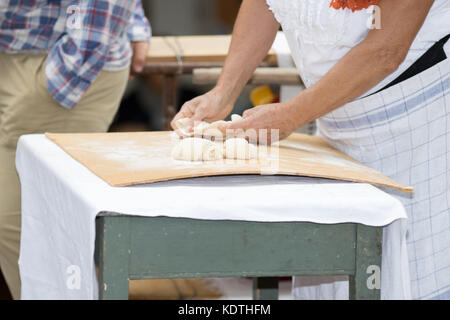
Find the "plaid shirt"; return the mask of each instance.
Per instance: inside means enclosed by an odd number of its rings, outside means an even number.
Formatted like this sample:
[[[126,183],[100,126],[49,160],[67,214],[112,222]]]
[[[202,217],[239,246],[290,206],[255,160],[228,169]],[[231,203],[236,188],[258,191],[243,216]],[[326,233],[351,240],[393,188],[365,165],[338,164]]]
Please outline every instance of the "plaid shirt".
[[[97,76],[101,70],[121,70],[129,66],[132,53],[129,41],[149,41],[151,33],[150,26],[143,12],[141,0],[0,0],[0,50],[7,53],[24,53],[29,54],[48,53],[46,68],[47,87],[50,93],[57,102],[68,109],[74,107]]]

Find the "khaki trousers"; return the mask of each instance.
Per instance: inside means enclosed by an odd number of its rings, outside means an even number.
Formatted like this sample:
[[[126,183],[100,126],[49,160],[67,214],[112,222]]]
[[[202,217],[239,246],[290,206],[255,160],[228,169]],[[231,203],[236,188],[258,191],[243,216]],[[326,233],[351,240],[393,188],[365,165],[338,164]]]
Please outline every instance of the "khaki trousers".
[[[20,184],[15,167],[15,154],[18,138],[22,135],[26,134],[52,132],[59,133],[94,132],[106,132],[110,125],[117,110],[128,80],[129,69],[113,72],[102,71],[76,106],[71,110],[61,107],[47,91],[45,73],[46,55],[12,55],[0,53],[0,266],[14,299],[20,299],[20,281],[18,267],[20,240],[21,212],[20,205]]]

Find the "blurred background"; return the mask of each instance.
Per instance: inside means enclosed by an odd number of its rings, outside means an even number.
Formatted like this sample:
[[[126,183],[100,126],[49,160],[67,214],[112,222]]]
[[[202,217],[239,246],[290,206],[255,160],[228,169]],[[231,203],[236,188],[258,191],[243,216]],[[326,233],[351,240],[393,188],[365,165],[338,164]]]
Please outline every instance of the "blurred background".
[[[150,22],[154,36],[213,35],[230,34],[242,0],[142,0],[146,15]],[[138,76],[134,80],[130,81],[118,112],[110,131],[155,131],[164,129],[162,98],[163,79],[162,75],[151,74]],[[192,85],[192,75],[187,74],[179,77],[177,95],[177,111],[183,103],[209,90],[211,86]],[[253,87],[248,85],[237,102],[233,113],[241,114],[246,108],[251,107],[250,94]]]

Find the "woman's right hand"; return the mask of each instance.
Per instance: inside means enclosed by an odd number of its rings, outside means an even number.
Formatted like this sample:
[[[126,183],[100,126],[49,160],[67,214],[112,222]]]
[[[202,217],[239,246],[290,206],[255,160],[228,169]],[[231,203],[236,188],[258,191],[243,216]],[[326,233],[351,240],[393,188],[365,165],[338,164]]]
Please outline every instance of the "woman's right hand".
[[[171,126],[180,134],[180,130],[176,130],[176,121],[183,118],[189,118],[191,131],[195,121],[203,121],[210,122],[222,120],[232,111],[235,102],[238,98],[241,92],[257,67],[259,66],[266,56],[273,43],[280,26],[264,0],[259,0],[255,1],[243,1],[234,27],[231,43],[223,68],[221,75],[214,89],[205,94],[185,103],[182,107],[180,111],[171,122]]]
[[[212,89],[212,90],[185,103],[183,105],[180,110],[171,122],[172,128],[177,131],[176,121],[183,118],[190,118],[190,123],[187,129],[190,133],[196,121],[201,121],[212,122],[224,119],[230,114],[234,106],[234,102],[230,100],[229,95],[217,89]]]

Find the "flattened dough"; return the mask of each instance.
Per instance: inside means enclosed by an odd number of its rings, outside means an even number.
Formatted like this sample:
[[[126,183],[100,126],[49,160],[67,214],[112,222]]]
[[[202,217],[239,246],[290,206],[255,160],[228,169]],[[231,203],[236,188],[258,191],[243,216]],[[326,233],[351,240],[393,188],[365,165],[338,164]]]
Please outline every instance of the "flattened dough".
[[[181,118],[176,123],[177,128],[184,134],[186,133],[189,137],[179,141],[172,151],[172,158],[177,160],[198,161],[206,161],[217,160],[225,158],[227,159],[248,160],[258,158],[258,149],[256,145],[250,144],[245,138],[231,138],[222,143],[224,137],[222,133],[218,128],[219,125],[229,123],[222,120],[211,123],[205,122],[201,122],[193,128],[193,132],[187,133],[187,127],[189,123],[189,118]],[[242,119],[241,115],[233,114],[231,117],[231,123]],[[219,142],[214,142],[208,139],[199,138],[202,137],[215,137],[214,141],[221,141]]]
[[[223,159],[223,150],[222,146],[209,140],[195,137],[182,139],[178,142],[173,149],[171,154],[172,158],[177,160],[196,161],[209,161]]]
[[[248,160],[258,158],[258,147],[249,143],[246,139],[240,138],[234,138],[226,140],[225,143],[217,142],[213,142],[208,139],[206,139],[195,137],[189,137],[179,141],[172,150],[171,157],[176,160],[195,161],[212,161],[227,158],[225,159]]]
[[[228,159],[236,159],[245,160],[254,159],[258,157],[258,150],[257,146],[249,143],[246,139],[242,138],[232,138],[225,141],[224,145],[225,153],[225,157]]]

